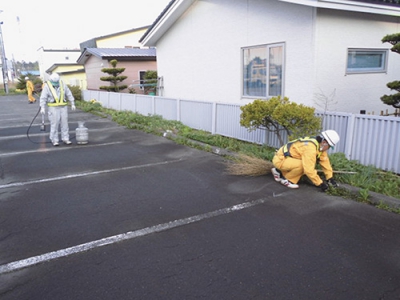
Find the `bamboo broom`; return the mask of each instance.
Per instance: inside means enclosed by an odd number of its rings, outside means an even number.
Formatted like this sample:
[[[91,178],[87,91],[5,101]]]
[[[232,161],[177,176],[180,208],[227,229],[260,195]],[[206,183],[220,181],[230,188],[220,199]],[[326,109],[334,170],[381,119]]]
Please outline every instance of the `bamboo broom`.
[[[262,176],[271,173],[271,170],[274,166],[272,162],[259,158],[243,154],[239,154],[234,160],[226,163],[227,172],[231,175],[246,176]],[[358,172],[342,171],[333,171],[334,173],[341,174],[355,174]],[[321,170],[317,170],[317,172],[324,172]]]
[[[259,158],[243,154],[239,154],[234,160],[227,163],[227,169],[228,173],[232,175],[247,176],[260,176],[265,175],[271,172],[271,168],[274,168],[272,162]]]

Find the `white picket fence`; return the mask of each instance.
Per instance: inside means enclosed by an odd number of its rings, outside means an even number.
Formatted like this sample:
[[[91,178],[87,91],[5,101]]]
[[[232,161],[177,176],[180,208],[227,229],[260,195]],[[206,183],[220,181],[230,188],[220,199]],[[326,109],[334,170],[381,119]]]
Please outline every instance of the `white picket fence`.
[[[260,129],[250,132],[240,125],[240,105],[191,100],[132,94],[84,90],[82,94],[85,101],[94,99],[101,103],[103,107],[121,111],[125,110],[135,112],[144,115],[158,115],[168,120],[177,120],[192,128],[207,131],[211,133],[259,144],[265,144],[272,147],[279,148],[280,144],[277,136],[273,133]],[[339,134],[341,139],[338,145],[332,152],[343,152],[348,159],[355,160],[364,165],[371,165],[384,170],[400,174],[400,118],[358,114],[332,112],[322,113],[318,112],[317,115],[323,118],[323,129],[335,129]],[[284,135],[285,141],[288,138]]]

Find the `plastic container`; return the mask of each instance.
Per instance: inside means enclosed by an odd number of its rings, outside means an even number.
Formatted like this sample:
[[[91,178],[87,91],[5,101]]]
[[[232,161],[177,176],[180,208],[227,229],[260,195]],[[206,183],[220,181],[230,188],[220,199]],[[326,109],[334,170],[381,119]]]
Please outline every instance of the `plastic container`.
[[[78,122],[78,128],[76,128],[76,140],[77,144],[87,144],[88,142],[88,128],[87,128],[84,126],[84,122]]]

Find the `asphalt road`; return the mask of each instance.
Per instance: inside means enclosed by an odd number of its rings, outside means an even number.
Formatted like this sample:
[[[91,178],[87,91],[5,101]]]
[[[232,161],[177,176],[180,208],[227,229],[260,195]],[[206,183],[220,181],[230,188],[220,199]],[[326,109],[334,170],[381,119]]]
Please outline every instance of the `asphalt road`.
[[[70,133],[72,137],[79,121],[84,120],[89,132],[89,144],[73,145],[54,147],[48,141],[48,122],[46,132],[40,132],[40,114],[34,122],[27,137],[27,130],[39,108],[38,104],[28,105],[27,96],[0,96],[0,300],[126,299],[400,299],[400,216],[367,205],[321,193],[316,188],[302,185],[299,190],[291,190],[275,182],[271,176],[252,178],[227,175],[223,157],[176,144],[168,139],[121,127],[111,121],[78,110],[69,114]]]

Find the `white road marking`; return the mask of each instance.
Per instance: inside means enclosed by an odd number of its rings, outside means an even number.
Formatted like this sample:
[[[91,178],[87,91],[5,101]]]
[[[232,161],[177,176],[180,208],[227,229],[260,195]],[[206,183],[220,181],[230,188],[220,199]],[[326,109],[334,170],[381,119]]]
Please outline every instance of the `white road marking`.
[[[49,140],[49,133],[47,132],[43,132],[33,133],[34,129],[32,129],[29,133],[29,137],[46,137],[46,140],[50,141]],[[27,133],[23,134],[22,134],[10,136],[6,136],[0,137],[0,140],[5,140],[16,139],[25,138],[27,137]],[[98,129],[90,129],[90,132],[100,132],[118,129],[123,128],[118,126],[112,126],[114,127],[110,127]],[[70,136],[73,136],[75,132],[73,131],[75,130],[70,130]],[[40,126],[42,124],[34,124],[36,128],[36,126]],[[46,126],[51,126],[48,124],[46,124]],[[22,127],[20,126],[13,126],[16,127]],[[0,128],[0,129],[4,129],[2,128]]]
[[[177,160],[165,161],[161,162],[139,165],[111,169],[91,172],[87,172],[55,177],[36,180],[21,182],[17,182],[8,184],[0,185],[0,189],[10,188],[11,187],[22,186],[40,183],[55,181],[68,179],[81,177],[97,175],[107,173],[123,171],[133,169],[150,167],[160,165],[168,164],[178,162],[183,160],[179,159]]]
[[[123,241],[128,240],[147,235],[164,231],[197,222],[207,219],[227,214],[264,203],[268,199],[264,198],[253,200],[253,201],[243,203],[229,207],[202,214],[197,215],[164,223],[149,227],[112,236],[60,250],[51,252],[21,260],[2,265],[0,265],[0,274],[6,273],[53,260],[63,257],[69,256],[73,254],[84,252],[89,250]]]
[[[0,154],[0,157],[11,156],[25,154],[43,152],[54,151],[58,151],[69,150],[75,148],[72,146],[77,146],[87,148],[94,147],[107,146],[117,144],[121,144],[125,142],[123,141],[117,141],[119,142],[114,142],[98,144],[89,144],[91,143],[84,145],[71,145],[64,147],[54,147],[52,146],[48,148],[44,148],[26,151],[14,152]],[[47,143],[50,144],[50,142]]]

